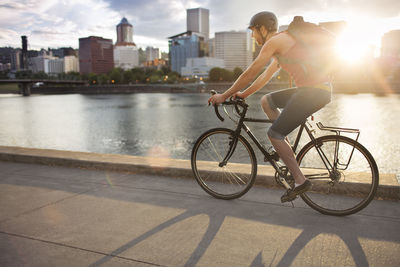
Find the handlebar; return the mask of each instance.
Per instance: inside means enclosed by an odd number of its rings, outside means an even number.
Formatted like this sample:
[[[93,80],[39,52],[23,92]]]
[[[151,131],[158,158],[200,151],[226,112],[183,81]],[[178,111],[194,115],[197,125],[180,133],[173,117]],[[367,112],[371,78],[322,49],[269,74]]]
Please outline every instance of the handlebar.
[[[240,115],[240,111],[238,107],[239,106],[241,106],[243,108],[247,108],[248,106],[245,102],[245,100],[241,98],[237,97],[236,99],[233,99],[233,97],[230,97],[229,101],[225,101],[220,105],[234,105],[235,107],[236,112]],[[214,105],[214,109],[217,117],[222,121],[224,121],[224,119],[220,114],[218,109],[218,105]],[[214,95],[218,93],[214,90],[211,90],[211,94]]]

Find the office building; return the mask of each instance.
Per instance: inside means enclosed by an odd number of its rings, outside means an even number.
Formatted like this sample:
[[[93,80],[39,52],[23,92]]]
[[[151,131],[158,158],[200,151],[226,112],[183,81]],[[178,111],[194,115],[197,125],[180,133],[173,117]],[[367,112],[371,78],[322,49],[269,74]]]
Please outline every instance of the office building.
[[[63,58],[67,56],[77,56],[77,51],[74,49],[70,47],[61,47],[63,48],[54,49],[50,49],[50,53],[51,52],[53,56],[60,58]]]
[[[208,40],[209,36],[209,11],[208,9],[200,8],[196,8],[194,9],[187,9],[187,31],[196,32],[197,32],[201,34],[205,37],[205,40]]]
[[[200,77],[207,78],[211,69],[215,67],[223,68],[225,67],[224,62],[224,60],[216,58],[208,57],[203,57],[199,58],[187,58],[185,66],[181,68],[181,75],[187,77]]]
[[[64,71],[65,73],[72,72],[79,72],[79,60],[76,56],[72,55],[68,55],[70,56],[64,56]]]
[[[44,61],[44,72],[50,75],[54,75],[65,72],[64,71],[64,59],[60,58],[45,58]]]
[[[56,58],[46,54],[41,54],[41,55],[29,59],[29,68],[33,73],[44,72],[48,71],[48,67],[45,66],[48,64],[46,60],[52,59],[56,59]]]
[[[19,71],[21,68],[21,56],[22,54],[20,50],[16,50],[15,52],[11,54],[11,59],[10,57],[11,63],[11,70],[14,70]]]
[[[170,37],[169,38],[169,46],[171,67],[172,71],[176,72],[181,73],[181,68],[186,66],[186,62],[187,58],[205,57],[205,51],[204,46],[204,36],[197,33],[192,32],[187,32],[183,33]]]
[[[117,67],[121,68],[125,70],[128,70],[139,66],[139,53],[137,47],[133,45],[115,45],[114,50],[114,66]]]
[[[209,23],[209,10],[202,8],[197,8],[193,9],[187,9],[187,31],[177,35],[169,37],[169,60],[172,71],[175,71],[181,74],[182,68],[186,66],[186,60],[189,58],[203,57],[208,55]]]
[[[160,53],[159,48],[150,47],[146,47],[146,61],[152,61],[156,59],[159,59],[160,57]]]
[[[209,39],[208,42],[208,56],[211,57],[215,57],[215,38],[211,38],[213,39]]]
[[[79,67],[81,73],[90,73],[92,72],[97,74],[106,73],[112,70],[114,66],[113,47],[112,40],[94,36],[79,39]]]
[[[253,56],[253,42],[251,37],[251,33],[245,32],[229,31],[231,32],[215,32],[215,57],[218,58],[223,59],[225,63],[225,68],[229,70],[233,70],[234,68],[238,67],[244,70],[251,64]]]
[[[133,27],[128,21],[125,17],[124,17],[116,27],[117,31],[117,41],[116,43],[117,45],[126,43],[131,45],[131,44],[135,45],[133,42]]]
[[[117,41],[114,47],[113,55],[114,59],[114,66],[121,68],[125,70],[131,69],[139,66],[139,52],[136,45],[133,41],[133,27],[128,21],[125,17],[121,21],[116,27],[117,35]]]

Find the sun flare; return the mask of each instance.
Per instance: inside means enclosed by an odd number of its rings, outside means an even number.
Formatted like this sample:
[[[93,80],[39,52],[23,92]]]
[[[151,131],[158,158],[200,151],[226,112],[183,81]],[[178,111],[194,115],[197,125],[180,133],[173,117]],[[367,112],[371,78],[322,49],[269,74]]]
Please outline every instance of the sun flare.
[[[384,27],[383,21],[371,18],[366,19],[364,18],[355,18],[352,20],[347,22],[347,25],[342,32],[342,33],[337,36],[336,50],[338,58],[349,64],[353,64],[362,63],[363,59],[369,58],[378,57],[380,53],[380,42],[384,32]]]

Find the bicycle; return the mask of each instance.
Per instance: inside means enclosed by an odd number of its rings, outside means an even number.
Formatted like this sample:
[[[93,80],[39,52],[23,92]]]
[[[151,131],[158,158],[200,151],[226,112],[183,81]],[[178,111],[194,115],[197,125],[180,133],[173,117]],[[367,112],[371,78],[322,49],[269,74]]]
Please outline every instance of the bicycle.
[[[333,134],[315,137],[315,131],[307,119],[301,125],[292,148],[295,154],[304,130],[311,140],[301,148],[296,157],[302,171],[313,184],[313,188],[300,196],[307,205],[321,213],[329,215],[343,216],[355,213],[366,207],[374,197],[379,183],[379,172],[375,161],[370,152],[358,142],[360,131],[356,129],[333,127],[326,127],[321,122],[315,123],[321,131],[333,132]],[[272,120],[245,117],[249,107],[244,100],[239,98],[231,99],[222,103],[222,107],[229,118],[236,123],[236,129],[220,128],[214,128],[205,132],[197,139],[192,150],[191,159],[192,171],[197,182],[207,193],[216,198],[229,200],[241,197],[250,190],[256,180],[257,172],[257,160],[253,149],[248,140],[241,133],[242,129],[247,134],[264,156],[264,161],[269,162],[275,171],[275,182],[287,189],[294,185],[294,181],[286,166],[280,163],[279,158],[276,152],[268,152],[251,131],[245,122],[263,123],[272,123]],[[231,113],[237,116],[233,119],[225,107],[230,105],[235,107]],[[225,121],[218,111],[218,106],[214,106],[216,115],[220,120]],[[355,139],[342,135],[344,133],[358,135]],[[333,200],[332,196],[343,195],[340,200]]]

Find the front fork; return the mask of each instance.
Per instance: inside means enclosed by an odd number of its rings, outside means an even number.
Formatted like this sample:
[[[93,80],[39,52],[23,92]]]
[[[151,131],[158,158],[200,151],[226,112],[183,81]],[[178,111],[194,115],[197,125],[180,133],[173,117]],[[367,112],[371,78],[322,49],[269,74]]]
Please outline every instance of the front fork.
[[[239,137],[234,134],[234,135],[230,137],[229,148],[227,153],[223,160],[219,163],[219,167],[223,167],[227,165],[228,160],[230,159],[234,152],[236,148],[238,141]]]

